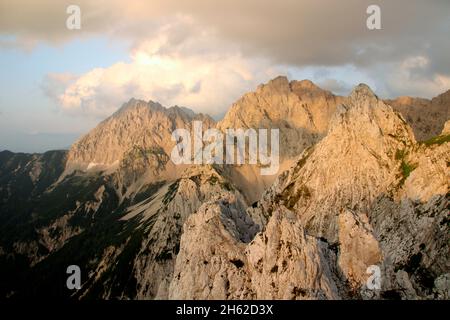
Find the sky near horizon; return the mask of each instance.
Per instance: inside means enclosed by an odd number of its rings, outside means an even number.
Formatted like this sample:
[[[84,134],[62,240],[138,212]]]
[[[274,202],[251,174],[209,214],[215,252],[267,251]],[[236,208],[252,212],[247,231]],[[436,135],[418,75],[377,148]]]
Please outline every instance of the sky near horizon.
[[[291,79],[309,79],[324,88],[345,96],[357,83],[366,82],[379,96],[387,98],[406,95],[430,98],[450,89],[450,0],[414,0],[381,1],[351,0],[346,1],[320,0],[298,0],[268,1],[264,0],[224,1],[190,0],[120,1],[112,0],[86,1],[44,0],[38,1],[0,0],[0,150],[7,149],[16,152],[42,152],[47,150],[68,148],[73,141],[111,114],[131,98],[157,101],[166,106],[179,105],[220,118],[233,102],[246,92],[279,75],[286,75]],[[73,3],[81,8],[81,30],[69,30],[66,26],[66,8]],[[369,30],[366,26],[367,8],[372,3],[381,7],[381,30]]]

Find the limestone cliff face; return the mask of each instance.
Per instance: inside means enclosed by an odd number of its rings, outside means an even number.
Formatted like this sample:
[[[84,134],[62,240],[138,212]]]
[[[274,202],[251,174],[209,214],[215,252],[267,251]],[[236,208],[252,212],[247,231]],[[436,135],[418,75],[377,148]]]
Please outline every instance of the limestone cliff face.
[[[245,193],[250,202],[258,200],[262,194],[274,181],[278,175],[289,167],[293,161],[302,151],[320,141],[326,134],[330,119],[339,104],[343,102],[346,98],[333,95],[331,92],[321,89],[309,80],[295,81],[289,82],[286,77],[280,76],[258,87],[255,92],[251,92],[246,94],[232,105],[222,121],[218,122],[217,128],[223,131],[229,128],[279,129],[280,137],[280,168],[277,174],[269,176],[260,176],[258,166],[250,165],[235,166],[230,168],[229,174]]]
[[[232,217],[233,212],[242,222],[250,218],[235,206],[234,199],[224,199],[217,202],[211,202],[202,206],[197,213],[191,216],[185,224],[173,277],[169,291],[169,298],[174,299],[338,299],[340,291],[337,270],[330,268],[337,257],[325,242],[307,235],[298,219],[294,215],[280,211],[274,212],[264,232],[258,234],[249,245],[240,239],[234,223],[227,223]],[[198,244],[192,247],[191,243]]]
[[[402,97],[392,100],[386,100],[386,103],[390,104],[394,109],[400,112],[411,126],[413,130],[417,140],[421,141],[429,139],[440,134],[445,122],[447,121],[450,116],[450,90],[437,96],[430,100],[429,99],[406,97]]]
[[[302,151],[316,142],[326,134],[329,120],[337,107],[344,99],[318,87],[309,80],[295,81],[289,82],[286,77],[277,77],[266,84],[260,85],[255,92],[248,93],[232,105],[222,121],[217,124],[217,128],[224,130],[228,128],[280,128],[280,148],[283,157],[295,157]]]

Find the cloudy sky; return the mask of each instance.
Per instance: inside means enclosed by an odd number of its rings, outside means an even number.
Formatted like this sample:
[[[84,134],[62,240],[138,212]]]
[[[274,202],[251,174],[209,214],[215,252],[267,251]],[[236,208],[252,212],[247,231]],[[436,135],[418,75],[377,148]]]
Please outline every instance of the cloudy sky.
[[[36,1],[0,0],[0,150],[34,152],[67,147],[78,137],[86,132],[132,97],[161,102],[165,106],[180,105],[220,118],[231,103],[244,93],[280,74],[286,75],[291,79],[311,79],[319,85],[338,94],[348,94],[352,86],[362,82],[369,84],[382,98],[410,95],[430,98],[450,89],[450,0],[420,0],[348,0],[344,1],[326,0],[167,0],[127,1],[105,0],[88,1],[42,0]],[[368,30],[366,26],[367,8],[372,3],[381,7],[381,30]],[[66,28],[67,8],[72,3],[81,8],[81,30],[70,30]]]

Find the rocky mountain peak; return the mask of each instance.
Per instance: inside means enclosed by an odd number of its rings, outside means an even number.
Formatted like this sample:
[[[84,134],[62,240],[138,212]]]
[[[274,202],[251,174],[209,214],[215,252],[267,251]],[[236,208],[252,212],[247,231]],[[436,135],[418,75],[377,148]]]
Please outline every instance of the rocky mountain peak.
[[[285,76],[279,76],[271,80],[266,84],[262,84],[258,86],[256,91],[261,94],[268,93],[273,92],[271,93],[278,92],[285,92],[285,93],[289,91],[289,81],[287,77]]]
[[[286,94],[290,92],[295,92],[301,99],[302,93],[307,95],[314,94],[318,95],[326,92],[332,94],[328,91],[324,90],[315,84],[310,80],[306,79],[302,80],[297,80],[289,81],[286,76],[279,76],[269,81],[267,84],[262,84],[258,86],[256,92],[262,94]]]
[[[315,84],[310,80],[306,79],[298,81],[295,80],[290,83],[293,84],[294,84],[299,87],[304,88],[319,90],[323,90]]]
[[[284,76],[279,76],[265,84],[260,85],[255,92],[248,93],[232,105],[222,121],[218,122],[218,128],[223,130],[227,128],[276,128],[280,129],[282,149],[287,157],[296,156],[305,148],[309,146],[325,134],[328,127],[329,119],[334,112],[338,104],[342,102],[343,98],[321,89],[309,80],[295,81],[290,81]]]
[[[290,82],[290,86],[293,92],[294,92],[300,97],[311,95],[331,95],[333,94],[329,91],[325,90],[321,88],[311,81],[307,79],[303,80],[299,80],[301,81],[294,80]]]
[[[377,108],[387,110],[388,108],[375,94],[370,87],[365,84],[359,84],[353,88],[352,92],[342,105],[338,106],[338,111],[336,115],[344,114],[351,115],[357,117],[360,115],[363,116],[368,116],[373,113],[373,109]]]
[[[378,100],[378,98],[368,85],[364,84],[365,83],[361,83],[354,87],[349,97],[351,100],[358,101],[370,99],[374,99]]]
[[[79,169],[83,170],[96,168],[103,169],[113,166],[118,166],[125,156],[136,153],[137,149],[139,154],[146,154],[154,152],[169,154],[174,144],[171,138],[172,132],[178,128],[191,129],[193,120],[201,120],[205,129],[215,126],[214,120],[206,115],[198,114],[187,108],[177,106],[166,108],[154,101],[147,102],[136,99],[131,99],[116,112],[79,140],[72,146],[69,152],[67,166],[68,170]]]
[[[337,106],[344,101],[343,97],[333,95],[331,92],[321,89],[309,80],[295,81],[290,81],[284,76],[280,76],[264,84],[260,85],[256,91],[247,93],[233,104],[223,119],[217,125],[217,129],[224,130],[228,128],[278,129],[280,136],[280,171],[287,169],[295,158],[304,150],[319,141],[327,132],[329,121]],[[255,170],[242,166],[234,170],[239,171],[237,175],[247,177],[243,181],[242,189],[251,191],[254,195],[248,195],[252,201],[257,200],[263,191],[272,183],[276,176],[268,177],[261,181],[261,176],[253,174]],[[250,180],[251,186],[247,185]]]
[[[111,117],[117,117],[128,112],[134,112],[137,110],[142,109],[146,109],[150,111],[156,112],[159,111],[163,112],[165,108],[160,104],[151,100],[147,102],[143,100],[139,99],[132,98],[127,102],[123,103],[122,105],[116,112],[111,115]]]
[[[111,117],[119,117],[122,115],[139,112],[161,113],[165,114],[170,117],[178,117],[182,118],[186,120],[191,120],[197,117],[209,117],[202,114],[197,114],[192,110],[188,108],[184,107],[177,106],[177,105],[167,108],[161,105],[160,103],[150,100],[147,102],[143,100],[139,99],[131,98],[128,102],[124,103]]]
[[[330,124],[330,132],[337,130],[339,135],[351,133],[357,137],[365,137],[364,142],[369,143],[373,142],[378,143],[386,139],[393,143],[400,141],[405,144],[409,145],[415,141],[412,131],[406,124],[406,122],[401,115],[393,110],[390,106],[386,104],[365,84],[359,84],[354,88],[346,101],[339,107]]]
[[[447,91],[437,96],[432,99],[432,103],[440,104],[444,104],[447,106],[446,111],[447,111],[447,115],[449,115],[450,106],[449,108],[450,102],[450,90],[447,90]]]

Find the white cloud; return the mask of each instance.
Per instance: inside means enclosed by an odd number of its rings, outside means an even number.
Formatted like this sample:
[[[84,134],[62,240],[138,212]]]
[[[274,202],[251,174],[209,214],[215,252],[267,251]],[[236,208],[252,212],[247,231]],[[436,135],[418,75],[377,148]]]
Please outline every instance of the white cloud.
[[[68,77],[60,75],[60,84],[67,85],[58,97],[58,101],[63,110],[72,114],[86,115],[103,118],[113,113],[121,104],[133,97],[141,99],[158,101],[166,106],[177,105],[187,106],[198,112],[203,112],[218,117],[243,93],[254,89],[257,85],[287,71],[282,67],[272,67],[269,61],[262,59],[246,59],[234,48],[221,47],[213,35],[207,32],[199,32],[197,38],[189,37],[175,42],[171,27],[163,26],[158,36],[135,46],[130,54],[131,63],[118,62],[106,68],[97,68],[67,82]],[[187,22],[186,27],[196,28]],[[52,75],[50,79],[55,80],[58,76]]]

